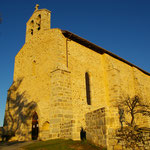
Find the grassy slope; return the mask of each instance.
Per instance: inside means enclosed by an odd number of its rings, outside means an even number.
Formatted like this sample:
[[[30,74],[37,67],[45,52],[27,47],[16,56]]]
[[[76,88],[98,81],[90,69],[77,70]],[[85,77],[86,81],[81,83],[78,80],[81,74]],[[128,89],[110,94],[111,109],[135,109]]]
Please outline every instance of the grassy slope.
[[[60,140],[56,140],[42,141],[36,142],[32,144],[28,145],[24,147],[23,148],[27,150],[103,150],[105,149],[100,149],[100,148],[90,144],[86,141],[82,142],[84,141],[78,141],[66,140],[62,140],[58,139]]]

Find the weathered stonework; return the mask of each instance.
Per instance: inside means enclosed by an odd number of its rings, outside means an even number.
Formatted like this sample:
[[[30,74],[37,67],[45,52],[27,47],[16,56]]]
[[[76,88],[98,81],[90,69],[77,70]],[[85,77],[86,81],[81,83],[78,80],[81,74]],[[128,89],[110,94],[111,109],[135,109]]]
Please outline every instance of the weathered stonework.
[[[101,109],[96,110],[92,112],[90,112],[85,115],[86,117],[86,132],[87,140],[88,140],[99,146],[102,146],[107,147],[106,142],[106,127],[105,108],[101,108]]]
[[[143,99],[145,104],[150,104],[150,74],[130,63],[100,47],[97,46],[69,32],[58,29],[50,29],[50,11],[45,9],[37,10],[37,8],[27,23],[26,40],[24,45],[15,57],[14,80],[12,85],[8,91],[8,95],[5,114],[4,128],[5,134],[13,136],[10,140],[31,140],[33,132],[38,132],[37,138],[43,140],[61,138],[67,138],[75,140],[80,140],[81,127],[87,132],[87,138],[99,145],[106,146],[109,150],[113,149],[115,141],[112,139],[115,133],[115,129],[119,127],[119,122],[118,109],[114,107],[123,95],[127,95],[132,96],[140,94]],[[86,84],[85,73],[89,74],[90,97],[91,105],[87,105]],[[136,118],[138,123],[144,125],[150,126],[150,120],[147,118],[141,117],[141,119]],[[37,114],[38,118],[34,121],[33,114]],[[105,107],[105,113],[101,111]],[[93,124],[95,120],[97,124]],[[35,123],[37,131],[35,131]]]

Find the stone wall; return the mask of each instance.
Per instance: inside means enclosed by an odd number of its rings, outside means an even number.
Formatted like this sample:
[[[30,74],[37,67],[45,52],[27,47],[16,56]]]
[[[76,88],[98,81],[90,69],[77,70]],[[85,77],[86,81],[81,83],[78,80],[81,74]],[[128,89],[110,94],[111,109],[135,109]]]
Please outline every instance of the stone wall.
[[[55,138],[72,138],[72,125],[71,120],[73,120],[72,102],[71,93],[70,72],[59,68],[51,72],[51,86],[50,109],[51,107],[49,114],[50,112],[50,136],[52,139]]]
[[[11,128],[15,128],[15,132],[18,134],[15,134],[16,140],[31,140],[32,120],[32,114],[36,111],[39,117],[38,121],[39,125],[39,139],[43,139],[45,136],[44,140],[50,138],[50,127],[53,127],[50,123],[50,112],[52,109],[50,108],[51,94],[51,78],[50,76],[52,71],[60,64],[62,65],[65,64],[65,53],[62,49],[65,47],[65,43],[63,35],[61,34],[61,30],[57,29],[48,30],[40,31],[33,35],[31,39],[27,41],[18,53],[15,58],[14,81],[8,92],[8,97],[6,106],[5,117],[7,124],[5,124],[5,131],[11,131]],[[46,122],[49,122],[49,127],[45,131],[44,127]],[[21,79],[19,86],[15,84]],[[25,119],[20,118],[17,116],[25,116]],[[36,108],[30,105],[36,105]],[[15,87],[15,90],[12,89]]]
[[[108,84],[105,81],[105,72],[103,64],[102,55],[93,51],[90,49],[80,44],[73,41],[67,41],[68,61],[68,67],[71,72],[71,82],[72,94],[73,112],[75,120],[75,127],[73,132],[75,133],[76,131],[76,138],[74,139],[80,140],[80,134],[81,128],[85,129],[86,125],[85,120],[85,114],[87,113],[103,107],[106,107],[108,103],[107,100],[106,91],[107,87],[104,85]],[[87,101],[86,92],[86,78],[85,76],[87,72],[89,75],[89,80],[91,105],[88,105]]]
[[[86,134],[87,140],[88,140],[97,145],[100,146],[106,147],[106,127],[105,108],[101,108],[99,109],[98,109],[94,111],[90,112],[86,114]]]
[[[145,139],[145,144],[140,146],[142,147],[140,148],[146,148],[144,149],[149,150],[150,148],[150,129],[145,130],[147,129],[145,129],[143,133],[144,141]]]
[[[72,138],[72,133],[73,125],[73,121],[70,121],[62,123],[60,125],[60,136],[61,138],[70,139]]]
[[[116,142],[113,140],[115,133],[116,129],[120,127],[119,119],[118,108],[115,106],[127,96],[134,97],[132,96],[138,95],[142,96],[142,101],[147,104],[150,104],[150,91],[150,77],[141,71],[136,68],[125,63],[107,54],[100,54],[74,41],[69,41],[68,39],[67,43],[68,61],[68,67],[71,72],[71,83],[72,93],[73,111],[74,117],[76,121],[75,125],[78,132],[78,138],[80,131],[81,127],[85,128],[85,114],[93,111],[103,107],[108,108],[106,114],[106,124],[107,128],[106,132],[107,146],[108,148],[113,149],[112,145]],[[87,104],[86,96],[86,92],[85,73],[87,72],[89,73],[90,83],[91,105]],[[140,116],[136,118],[139,123],[144,125],[149,126],[150,119],[146,119]],[[141,117],[143,119],[137,119]]]

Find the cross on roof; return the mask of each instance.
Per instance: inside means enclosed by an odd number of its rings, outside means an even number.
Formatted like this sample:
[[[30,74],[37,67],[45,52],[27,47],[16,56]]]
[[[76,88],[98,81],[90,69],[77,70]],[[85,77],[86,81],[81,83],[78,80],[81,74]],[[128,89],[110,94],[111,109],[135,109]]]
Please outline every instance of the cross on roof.
[[[39,6],[39,4],[36,4],[35,9],[35,11],[38,10]]]

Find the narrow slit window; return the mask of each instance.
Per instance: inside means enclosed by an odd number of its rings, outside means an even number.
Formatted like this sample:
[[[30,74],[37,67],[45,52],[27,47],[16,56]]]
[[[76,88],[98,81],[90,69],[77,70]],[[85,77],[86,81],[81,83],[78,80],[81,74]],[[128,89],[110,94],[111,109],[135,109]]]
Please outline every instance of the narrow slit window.
[[[87,104],[90,105],[91,105],[91,100],[90,87],[90,80],[88,72],[87,73],[86,71],[85,76],[86,90],[86,94]]]

